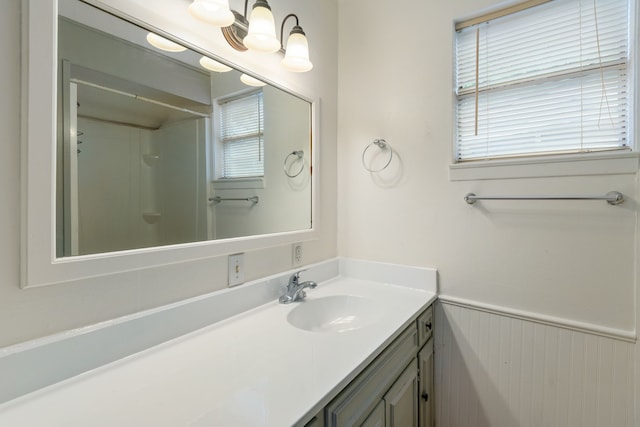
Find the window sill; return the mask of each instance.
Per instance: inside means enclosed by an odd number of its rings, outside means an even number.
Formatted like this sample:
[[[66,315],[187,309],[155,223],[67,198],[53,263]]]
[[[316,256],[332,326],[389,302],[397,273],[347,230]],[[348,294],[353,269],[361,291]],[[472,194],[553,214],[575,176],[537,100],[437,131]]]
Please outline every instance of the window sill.
[[[220,190],[247,189],[261,189],[265,188],[265,179],[262,177],[258,177],[254,178],[243,178],[233,179],[213,180],[213,188]]]
[[[492,160],[451,164],[449,168],[449,181],[462,181],[525,178],[602,175],[635,174],[638,170],[640,152],[625,152],[623,153],[601,153],[568,155],[530,158]]]

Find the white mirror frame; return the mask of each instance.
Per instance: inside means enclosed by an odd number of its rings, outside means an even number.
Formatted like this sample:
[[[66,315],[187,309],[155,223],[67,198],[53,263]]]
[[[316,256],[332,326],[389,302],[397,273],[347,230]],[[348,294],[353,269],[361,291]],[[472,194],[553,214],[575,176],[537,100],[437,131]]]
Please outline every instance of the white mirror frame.
[[[21,284],[23,288],[42,286],[202,259],[317,239],[318,235],[318,196],[319,192],[318,165],[318,117],[319,101],[296,94],[311,103],[311,117],[313,154],[311,160],[312,210],[312,229],[183,244],[90,255],[56,258],[56,180],[54,175],[56,162],[57,36],[57,25],[58,15],[57,0],[22,0],[22,94],[21,117],[21,207],[22,211]]]

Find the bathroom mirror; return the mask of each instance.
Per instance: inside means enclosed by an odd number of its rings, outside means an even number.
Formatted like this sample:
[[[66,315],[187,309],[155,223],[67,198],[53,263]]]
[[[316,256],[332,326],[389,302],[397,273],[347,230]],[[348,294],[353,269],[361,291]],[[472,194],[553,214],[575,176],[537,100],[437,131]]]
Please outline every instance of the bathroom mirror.
[[[73,256],[306,229],[311,229],[311,190],[309,162],[311,151],[311,103],[272,85],[252,86],[241,81],[242,73],[190,49],[160,45],[152,39],[156,34],[78,1],[62,1],[59,8],[58,33],[58,127],[56,172],[57,176],[57,256]]]
[[[313,237],[313,162],[314,104],[308,98],[276,86],[246,70],[228,68],[223,72],[213,70],[227,66],[224,60],[194,46],[171,52],[150,43],[151,32],[137,21],[137,25],[82,1],[62,0],[46,6],[25,0],[23,61],[28,74],[24,93],[24,209],[23,286],[33,286],[95,276],[300,241]],[[254,83],[247,84],[246,76],[253,77]],[[163,31],[163,39],[172,38]]]

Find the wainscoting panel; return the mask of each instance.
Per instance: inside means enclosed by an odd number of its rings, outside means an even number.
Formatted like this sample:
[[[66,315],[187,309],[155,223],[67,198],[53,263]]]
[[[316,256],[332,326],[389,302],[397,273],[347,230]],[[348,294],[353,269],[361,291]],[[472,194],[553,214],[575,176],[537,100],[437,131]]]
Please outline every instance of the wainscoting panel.
[[[634,344],[620,340],[533,322],[445,303],[437,303],[435,317],[436,427],[633,427],[634,405],[633,385],[634,369]]]

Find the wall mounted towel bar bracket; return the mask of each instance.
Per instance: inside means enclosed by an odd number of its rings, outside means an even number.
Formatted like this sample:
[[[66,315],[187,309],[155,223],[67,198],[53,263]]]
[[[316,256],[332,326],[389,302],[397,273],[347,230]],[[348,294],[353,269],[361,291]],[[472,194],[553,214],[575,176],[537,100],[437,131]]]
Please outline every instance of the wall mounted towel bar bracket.
[[[478,200],[603,200],[612,205],[617,205],[624,202],[624,198],[623,194],[617,191],[611,191],[602,196],[552,196],[548,195],[538,196],[478,196],[472,192],[464,196],[465,203],[473,204]]]

